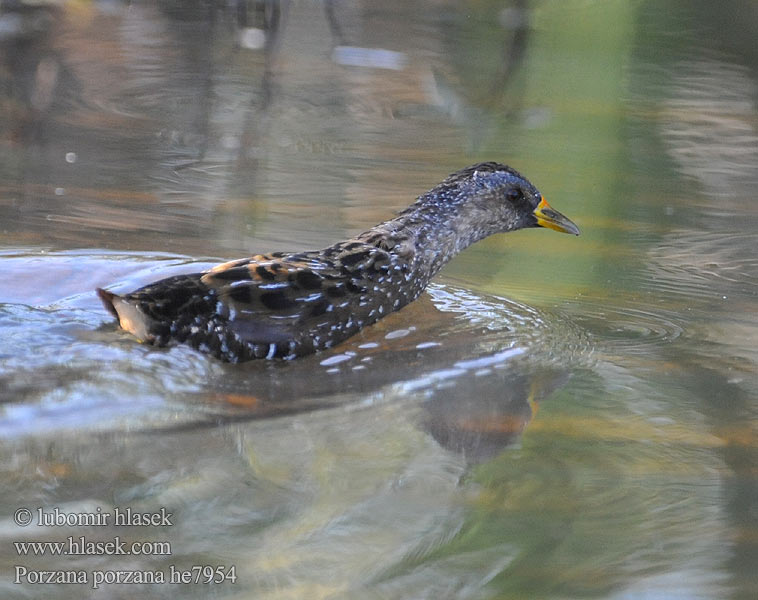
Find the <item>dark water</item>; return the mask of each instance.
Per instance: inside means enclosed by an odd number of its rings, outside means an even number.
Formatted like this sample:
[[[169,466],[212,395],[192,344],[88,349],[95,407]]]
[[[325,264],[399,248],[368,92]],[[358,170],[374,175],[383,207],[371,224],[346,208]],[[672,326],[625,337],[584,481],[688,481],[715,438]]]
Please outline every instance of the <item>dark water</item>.
[[[758,197],[758,12],[752,2],[640,2],[567,0],[560,2],[166,2],[0,3],[0,586],[2,598],[758,598]],[[93,293],[98,285],[124,291],[160,277],[263,251],[320,248],[381,222],[456,168],[494,158],[520,169],[583,230],[580,238],[533,230],[487,239],[455,259],[420,300],[329,352],[287,363],[222,364],[184,347],[155,351],[116,330]],[[149,555],[36,555],[16,544],[80,539],[154,544]],[[154,525],[115,526],[116,509],[172,516]],[[58,515],[110,515],[104,524],[53,525]],[[43,583],[64,576],[85,578],[82,584]]]

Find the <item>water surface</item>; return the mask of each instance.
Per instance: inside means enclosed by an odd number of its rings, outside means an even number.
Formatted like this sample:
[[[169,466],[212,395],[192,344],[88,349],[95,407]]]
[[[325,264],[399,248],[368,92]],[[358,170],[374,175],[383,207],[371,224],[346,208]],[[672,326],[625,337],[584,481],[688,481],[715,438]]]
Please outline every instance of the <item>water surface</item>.
[[[4,598],[699,598],[752,599],[758,596],[757,364],[758,360],[758,167],[758,16],[749,2],[416,2],[177,3],[165,2],[20,3],[0,10],[0,449],[0,594]],[[92,291],[102,285],[123,292],[155,279],[263,251],[321,248],[385,220],[450,172],[480,160],[500,160],[524,172],[583,232],[579,238],[536,229],[486,239],[453,260],[421,299],[328,352],[294,361],[226,365],[184,347],[150,349],[117,330]],[[170,553],[122,556],[23,556],[14,542],[79,540],[169,543]],[[37,526],[38,513],[69,514],[170,511],[171,526]],[[93,583],[96,572],[169,573],[196,565],[235,570],[236,580],[216,583]],[[31,584],[29,571],[83,572],[87,584]],[[31,525],[14,522],[19,508],[31,509]]]

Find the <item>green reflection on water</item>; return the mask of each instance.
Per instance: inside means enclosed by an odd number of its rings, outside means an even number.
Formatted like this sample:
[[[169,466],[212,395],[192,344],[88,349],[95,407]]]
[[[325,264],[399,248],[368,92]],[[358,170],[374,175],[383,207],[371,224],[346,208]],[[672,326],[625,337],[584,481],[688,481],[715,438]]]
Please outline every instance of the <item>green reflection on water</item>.
[[[631,2],[593,3],[591,10],[585,2],[541,3],[534,9],[533,26],[520,76],[518,106],[508,96],[492,113],[492,127],[478,156],[500,156],[523,172],[535,182],[551,204],[575,220],[583,231],[579,240],[545,231],[520,232],[512,236],[497,236],[470,250],[447,270],[448,275],[485,283],[485,290],[530,300],[560,297],[596,285],[604,285],[611,266],[603,264],[603,255],[615,245],[624,228],[625,205],[631,198],[623,182],[630,163],[622,140],[624,127],[625,67],[629,61],[635,12]],[[495,254],[503,256],[495,273],[488,270],[492,263],[483,257]],[[559,288],[553,287],[556,272],[561,274]]]

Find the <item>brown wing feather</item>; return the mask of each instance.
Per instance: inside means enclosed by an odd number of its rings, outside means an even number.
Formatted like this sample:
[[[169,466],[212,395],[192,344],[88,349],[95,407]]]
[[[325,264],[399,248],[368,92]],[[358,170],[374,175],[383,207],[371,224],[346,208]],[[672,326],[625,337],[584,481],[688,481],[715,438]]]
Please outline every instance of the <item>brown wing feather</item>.
[[[316,252],[287,255],[281,258],[268,255],[261,255],[217,266],[202,276],[201,281],[216,292],[218,299],[224,306],[219,309],[229,311],[224,316],[234,319],[239,317],[280,319],[284,317],[296,317],[300,321],[309,316],[318,307],[327,308],[322,303],[340,295],[334,291],[344,285],[345,273],[337,264],[320,256]]]

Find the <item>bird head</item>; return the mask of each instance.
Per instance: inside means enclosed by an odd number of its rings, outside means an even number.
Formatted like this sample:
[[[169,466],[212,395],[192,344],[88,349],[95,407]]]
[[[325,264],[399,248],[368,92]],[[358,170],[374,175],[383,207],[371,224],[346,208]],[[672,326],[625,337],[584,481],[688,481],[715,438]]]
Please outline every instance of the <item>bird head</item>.
[[[481,237],[495,233],[534,227],[543,227],[570,234],[579,235],[579,229],[572,221],[548,205],[544,198],[534,185],[512,168],[498,163],[489,162],[477,164],[455,173],[446,179],[441,186],[446,193],[459,207],[460,213],[468,222],[477,223],[482,227]]]

